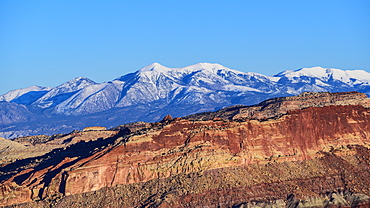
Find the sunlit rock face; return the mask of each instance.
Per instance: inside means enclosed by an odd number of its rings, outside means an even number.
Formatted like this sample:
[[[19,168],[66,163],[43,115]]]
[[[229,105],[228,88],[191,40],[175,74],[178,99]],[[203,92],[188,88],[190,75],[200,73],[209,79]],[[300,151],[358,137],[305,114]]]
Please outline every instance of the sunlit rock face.
[[[55,87],[47,87],[33,86],[26,88],[13,90],[0,96],[0,137],[9,138],[44,134],[49,135],[69,132],[91,126],[100,126],[111,128],[117,125],[141,121],[150,122],[156,122],[162,119],[165,115],[170,114],[175,117],[181,117],[196,113],[216,110],[235,105],[254,105],[270,98],[291,96],[306,92],[337,92],[358,91],[370,95],[370,73],[360,70],[345,70],[317,67],[298,69],[294,71],[288,70],[271,76],[250,72],[243,72],[228,68],[219,64],[207,63],[200,63],[180,68],[171,68],[163,66],[156,62],[136,71],[102,83],[96,83],[88,78],[78,77]]]
[[[4,162],[1,169],[0,205],[27,203],[19,206],[85,207],[91,206],[114,207],[230,207],[266,206],[279,207],[349,207],[353,206],[364,207],[369,206],[370,176],[370,124],[369,98],[360,93],[306,93],[295,97],[271,99],[253,107],[237,106],[210,113],[198,114],[182,118],[173,118],[169,116],[157,123],[136,123],[125,125],[109,130],[94,127],[84,131],[52,137],[26,138],[15,140],[23,144],[22,148],[43,148],[47,154],[32,158],[22,155],[16,161]]]

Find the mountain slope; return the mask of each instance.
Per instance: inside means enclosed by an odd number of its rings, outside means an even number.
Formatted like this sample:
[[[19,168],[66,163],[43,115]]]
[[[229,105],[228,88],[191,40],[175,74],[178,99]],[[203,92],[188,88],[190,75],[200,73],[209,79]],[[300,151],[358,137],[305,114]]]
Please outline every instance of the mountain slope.
[[[340,91],[360,90],[370,86],[370,73],[366,72],[362,70],[352,70],[354,71],[328,68],[316,67],[311,68],[303,68],[298,70],[292,71],[285,71],[278,74],[274,76],[279,78],[278,83],[284,85],[288,88],[290,88],[291,92],[298,93],[306,91],[329,91],[333,92]]]
[[[0,100],[0,122],[4,125],[15,123],[30,121],[36,118],[36,115],[32,114],[24,105],[14,103],[6,102],[1,102]]]
[[[74,79],[60,85],[54,88],[53,88],[44,95],[31,104],[34,107],[42,108],[46,108],[54,106],[59,104],[64,101],[70,97],[75,93],[84,88],[96,83],[89,79],[81,77],[79,77]]]
[[[11,103],[24,105],[32,114],[16,115],[23,111],[10,110],[5,112],[19,118],[30,115],[30,119],[9,119],[5,122],[0,123],[0,135],[4,137],[41,134],[66,133],[74,128],[81,129],[94,122],[98,125],[110,127],[125,123],[139,121],[154,122],[168,114],[178,117],[200,112],[211,111],[234,105],[252,105],[269,98],[296,95],[302,92],[311,91],[319,92],[324,91],[335,92],[358,91],[370,94],[370,73],[361,70],[345,71],[338,69],[328,69],[320,67],[304,68],[293,71],[285,71],[271,77],[251,72],[245,73],[225,67],[219,64],[201,63],[181,68],[168,68],[157,63],[153,63],[135,72],[120,77],[112,81],[100,83],[81,77],[74,79],[53,88],[33,87],[12,91],[4,95],[0,96],[0,100]],[[69,127],[58,130],[59,120],[67,121]],[[51,126],[54,122],[56,126]]]
[[[241,92],[263,92],[268,93],[274,90],[268,87],[272,85],[268,77],[261,75],[248,73],[244,73],[229,69],[218,64],[211,64],[203,63],[181,68],[168,68],[155,63],[144,68],[132,74],[118,78],[118,80],[125,82],[124,89],[121,98],[115,107],[125,107],[138,104],[147,104],[156,101],[162,100],[164,104],[176,103],[174,104],[198,103],[203,104],[211,102],[221,103],[226,101],[221,96],[227,96],[226,93]],[[214,92],[217,90],[218,94]]]
[[[34,102],[51,90],[51,88],[49,87],[31,86],[31,87],[15,90],[9,91],[9,92],[5,94],[0,96],[0,101],[12,102],[20,104],[30,104]]]
[[[370,152],[369,139],[370,99],[361,93],[351,92],[349,93],[304,93],[297,96],[266,100],[255,106],[227,108],[214,112],[182,118],[172,118],[168,116],[159,122],[153,123],[140,122],[126,125],[122,125],[110,130],[95,127],[62,135],[19,138],[13,141],[21,143],[27,148],[42,149],[46,154],[35,155],[30,152],[13,156],[12,160],[0,161],[0,205],[19,207],[268,207],[370,207]],[[0,143],[15,147],[15,143],[11,144],[0,139]],[[24,147],[17,147],[23,152]]]

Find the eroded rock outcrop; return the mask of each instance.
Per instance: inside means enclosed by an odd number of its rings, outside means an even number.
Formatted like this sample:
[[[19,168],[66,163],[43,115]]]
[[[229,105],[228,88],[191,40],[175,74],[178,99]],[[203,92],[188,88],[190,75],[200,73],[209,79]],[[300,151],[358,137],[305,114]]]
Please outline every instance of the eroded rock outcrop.
[[[313,93],[290,98],[282,98],[267,101],[263,104],[249,108],[259,108],[251,114],[244,111],[248,107],[241,106],[222,110],[215,113],[197,115],[181,119],[169,118],[157,123],[139,123],[118,127],[109,136],[99,138],[96,131],[78,132],[85,140],[78,141],[71,137],[69,146],[56,149],[40,157],[21,160],[2,166],[0,193],[0,205],[6,205],[29,202],[32,206],[83,207],[97,203],[106,207],[157,207],[199,207],[203,206],[218,207],[241,207],[269,205],[277,207],[286,206],[367,206],[370,202],[369,198],[370,192],[370,110],[368,106],[368,98],[359,93],[317,94]],[[64,140],[49,140],[57,144]],[[260,119],[254,115],[264,115]]]
[[[110,138],[118,133],[118,131],[112,130],[96,130],[91,132],[79,131],[75,131],[69,134],[61,134],[50,136],[43,135],[22,137],[14,139],[13,141],[0,138],[0,167],[5,165],[22,159],[38,157],[48,153],[56,149],[62,149],[67,148],[72,145],[83,141],[84,142],[94,141],[98,139],[103,139]],[[0,172],[3,172],[1,168]]]
[[[96,126],[92,126],[94,127],[87,127],[82,130],[84,131],[102,131],[107,130],[106,127]]]
[[[223,119],[227,120],[234,119],[251,119],[264,120],[272,118],[277,118],[285,114],[290,111],[303,109],[311,107],[323,107],[333,105],[360,105],[367,108],[370,107],[370,101],[366,94],[355,92],[343,92],[339,93],[321,92],[306,92],[296,96],[275,98],[269,99],[253,106],[236,106],[225,108],[215,112],[201,113],[184,117],[191,120],[200,120]]]

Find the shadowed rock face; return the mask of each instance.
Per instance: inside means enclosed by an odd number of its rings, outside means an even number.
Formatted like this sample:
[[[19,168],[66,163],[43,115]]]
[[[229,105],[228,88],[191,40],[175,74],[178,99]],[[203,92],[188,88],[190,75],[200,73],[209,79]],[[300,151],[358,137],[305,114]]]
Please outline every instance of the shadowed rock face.
[[[370,200],[370,137],[370,111],[367,107],[368,99],[359,93],[317,94],[317,93],[265,101],[258,106],[249,107],[254,109],[254,115],[262,115],[263,119],[245,114],[246,107],[242,106],[230,108],[207,114],[200,114],[185,118],[168,118],[158,123],[140,123],[120,126],[110,131],[87,131],[73,133],[88,139],[79,141],[71,139],[49,138],[45,145],[58,141],[68,141],[65,146],[59,146],[44,155],[32,158],[26,158],[9,163],[4,163],[1,168],[0,205],[8,205],[29,202],[18,206],[47,207],[86,207],[90,206],[113,207],[198,207],[206,206],[215,207],[262,207],[266,206],[279,207],[369,206]],[[105,136],[97,137],[98,133]]]
[[[184,117],[190,120],[209,120],[214,119],[218,120],[220,119],[231,120],[229,119],[238,120],[252,119],[263,120],[277,118],[288,113],[289,111],[303,109],[311,107],[322,107],[334,105],[360,105],[369,108],[370,106],[370,101],[366,95],[362,93],[354,92],[331,93],[327,92],[306,92],[296,96],[288,97],[282,97],[269,99],[253,106],[236,106],[225,108],[215,112],[200,113]]]

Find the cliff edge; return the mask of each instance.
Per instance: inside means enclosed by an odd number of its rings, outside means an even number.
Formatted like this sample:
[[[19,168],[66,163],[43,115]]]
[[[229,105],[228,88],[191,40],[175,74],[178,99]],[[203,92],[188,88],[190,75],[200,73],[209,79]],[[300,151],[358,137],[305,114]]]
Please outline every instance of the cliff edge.
[[[110,130],[78,131],[65,135],[37,138],[19,138],[13,142],[19,141],[26,148],[44,148],[45,154],[29,157],[23,155],[12,161],[6,161],[1,164],[0,179],[0,205],[12,207],[87,207],[91,206],[108,207],[294,207],[368,207],[370,203],[370,119],[369,98],[361,93],[351,92],[349,93],[307,93],[292,97],[271,99],[254,106],[235,106],[214,112],[198,114],[182,118],[173,118],[169,116],[157,123],[138,123],[123,125]]]

